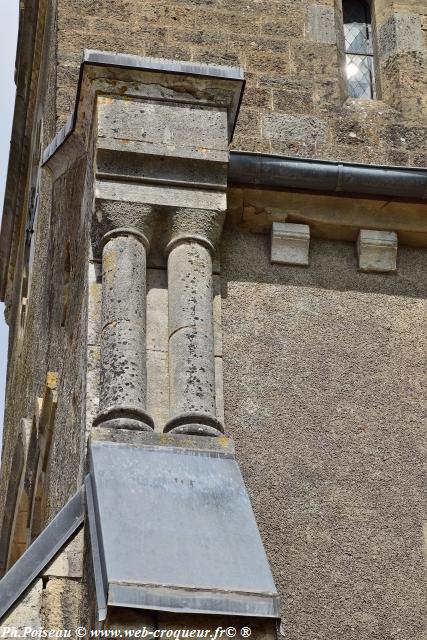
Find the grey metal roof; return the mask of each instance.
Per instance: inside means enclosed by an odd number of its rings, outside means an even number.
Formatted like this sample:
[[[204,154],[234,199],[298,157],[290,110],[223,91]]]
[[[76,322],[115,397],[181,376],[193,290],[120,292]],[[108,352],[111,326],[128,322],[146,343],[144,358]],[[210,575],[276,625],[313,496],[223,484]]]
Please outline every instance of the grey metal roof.
[[[136,446],[130,444],[106,442],[92,442],[90,449],[90,488],[88,492],[89,520],[92,542],[99,565],[94,567],[97,581],[99,620],[105,616],[106,605],[173,611],[279,618],[278,596],[241,473],[233,455],[216,451],[158,445]],[[90,492],[94,495],[92,508],[89,499]]]
[[[166,611],[279,618],[278,595],[240,470],[234,456],[232,443],[228,439],[138,434],[114,434],[113,441],[101,438],[90,443],[90,473],[85,479],[86,492],[82,488],[66,505],[0,581],[0,619],[17,601],[83,522],[86,501],[99,621],[106,619],[108,606],[114,606]],[[126,441],[126,437],[143,438],[142,442]]]
[[[211,64],[206,64],[184,61],[179,61],[153,57],[143,57],[135,55],[113,52],[86,49],[83,55],[83,63],[87,63],[108,66],[139,69],[198,76],[205,76],[244,81],[244,75],[243,68]]]

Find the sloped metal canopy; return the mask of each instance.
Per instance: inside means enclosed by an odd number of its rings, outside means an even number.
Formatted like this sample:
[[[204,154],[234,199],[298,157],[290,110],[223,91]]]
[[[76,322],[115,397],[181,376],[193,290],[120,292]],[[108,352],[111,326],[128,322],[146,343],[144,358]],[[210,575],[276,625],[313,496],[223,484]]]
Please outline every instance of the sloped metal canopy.
[[[40,574],[78,528],[84,523],[84,494],[82,488],[74,495],[5,575],[0,581],[0,623],[3,617],[23,593]]]
[[[219,446],[210,450],[199,448],[195,445],[185,448],[166,445],[153,434],[151,442],[141,446],[120,442],[92,442],[90,446],[90,479],[87,484],[88,512],[98,596],[99,619],[104,619],[107,605],[171,611],[279,618],[276,589],[243,480],[234,456]],[[199,437],[200,447],[208,440],[221,440]]]

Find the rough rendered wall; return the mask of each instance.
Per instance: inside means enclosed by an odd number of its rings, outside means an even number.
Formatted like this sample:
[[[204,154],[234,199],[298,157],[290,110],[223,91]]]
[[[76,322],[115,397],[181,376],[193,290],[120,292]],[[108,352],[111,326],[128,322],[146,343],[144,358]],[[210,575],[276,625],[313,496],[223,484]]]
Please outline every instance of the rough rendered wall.
[[[246,70],[247,86],[233,144],[235,149],[349,161],[424,166],[427,162],[425,152],[427,137],[427,3],[423,0],[376,0],[374,4],[380,99],[375,101],[350,100],[346,96],[338,46],[341,26],[336,24],[341,4],[341,0],[235,0],[58,0],[58,118],[62,124],[73,108],[81,51],[87,47],[149,56],[240,66]]]
[[[281,596],[284,636],[289,640],[359,640],[400,638],[422,640],[427,611],[423,551],[423,521],[427,521],[423,467],[426,441],[422,423],[425,400],[425,368],[427,252],[419,250],[400,248],[398,275],[358,274],[353,244],[313,241],[309,269],[269,264],[269,237],[227,232],[223,242],[222,265],[225,418],[229,433],[236,441],[238,456]]]

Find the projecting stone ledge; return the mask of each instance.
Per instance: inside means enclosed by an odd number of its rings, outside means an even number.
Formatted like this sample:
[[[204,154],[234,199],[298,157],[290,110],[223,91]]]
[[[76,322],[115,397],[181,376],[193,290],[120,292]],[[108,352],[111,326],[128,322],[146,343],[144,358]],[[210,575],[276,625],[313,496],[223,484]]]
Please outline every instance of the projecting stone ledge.
[[[358,261],[359,270],[366,272],[395,272],[397,268],[397,251],[398,243],[397,234],[394,232],[371,230],[361,229],[359,233],[357,245]]]
[[[174,61],[101,51],[85,50],[81,66],[74,112],[43,153],[43,163],[52,173],[55,179],[68,170],[74,161],[88,152],[91,144],[93,104],[105,109],[104,117],[98,128],[98,151],[102,150],[102,158],[112,152],[114,162],[118,162],[113,152],[153,153],[152,145],[148,142],[155,143],[163,156],[180,156],[175,152],[174,143],[178,139],[181,155],[186,159],[210,160],[214,163],[228,162],[228,153],[221,148],[218,152],[217,141],[208,137],[216,127],[205,128],[206,122],[223,117],[226,121],[226,138],[231,140],[244,86],[243,71],[239,68]],[[198,104],[199,111],[190,113],[194,119],[193,129],[197,129],[197,145],[190,144],[182,132],[188,131],[178,117],[191,111],[192,104]],[[139,139],[132,128],[133,116],[144,113],[143,122],[153,140]],[[179,126],[166,136],[163,126],[158,125],[165,109],[168,128],[179,122]],[[109,134],[117,128],[112,121],[117,116],[122,129],[121,136]],[[173,111],[169,108],[172,103],[180,108],[175,110],[176,116],[171,122],[167,121]],[[152,182],[157,173],[148,171],[148,175],[143,175],[144,181]],[[140,100],[144,101],[143,112],[136,111]],[[205,182],[203,171],[197,175],[199,181]],[[110,171],[117,169],[108,162]],[[141,177],[140,166],[136,173]],[[205,118],[200,123],[201,113]],[[126,100],[131,102],[124,106]]]

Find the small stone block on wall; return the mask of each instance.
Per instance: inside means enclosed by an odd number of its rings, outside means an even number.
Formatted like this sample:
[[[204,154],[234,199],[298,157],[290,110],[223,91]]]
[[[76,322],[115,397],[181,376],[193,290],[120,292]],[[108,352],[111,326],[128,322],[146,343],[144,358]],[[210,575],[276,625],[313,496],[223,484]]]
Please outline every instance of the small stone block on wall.
[[[271,247],[271,263],[307,266],[309,263],[310,225],[301,224],[274,222],[272,226]]]
[[[357,245],[357,249],[359,265],[359,270],[366,272],[395,272],[397,268],[397,253],[398,241],[396,232],[370,230],[362,229],[359,233]]]

